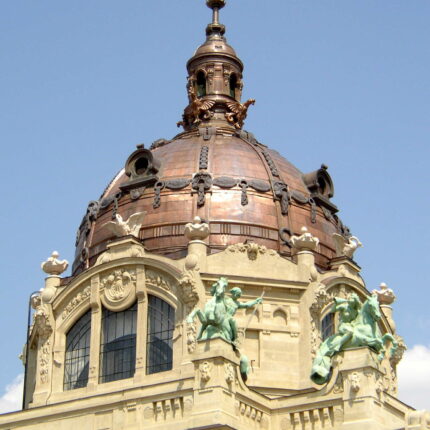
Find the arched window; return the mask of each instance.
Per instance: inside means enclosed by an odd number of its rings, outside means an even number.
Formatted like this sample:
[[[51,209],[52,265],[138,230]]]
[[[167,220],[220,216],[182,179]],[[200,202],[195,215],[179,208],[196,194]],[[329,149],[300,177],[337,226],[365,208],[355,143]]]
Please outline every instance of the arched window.
[[[147,364],[146,373],[149,374],[165,371],[172,369],[173,353],[172,349],[173,343],[173,336],[175,315],[175,311],[169,304],[157,297],[153,296],[149,296],[148,311],[147,353]]]
[[[205,96],[206,94],[206,77],[204,72],[203,71],[199,71],[197,74],[197,96],[200,97]]]
[[[236,74],[232,73],[230,76],[229,82],[230,94],[231,97],[235,98],[236,94],[237,81],[237,77]]]
[[[64,372],[64,390],[70,390],[87,386],[88,379],[91,329],[91,311],[88,311],[76,322],[66,335],[65,371]]]
[[[113,381],[132,377],[135,372],[136,348],[137,302],[131,308],[121,312],[112,312],[103,307],[100,358],[100,373],[99,380],[101,383]]]
[[[321,328],[322,342],[330,336],[334,334],[335,328],[335,314],[332,312],[330,312],[326,315],[325,315],[321,322]]]

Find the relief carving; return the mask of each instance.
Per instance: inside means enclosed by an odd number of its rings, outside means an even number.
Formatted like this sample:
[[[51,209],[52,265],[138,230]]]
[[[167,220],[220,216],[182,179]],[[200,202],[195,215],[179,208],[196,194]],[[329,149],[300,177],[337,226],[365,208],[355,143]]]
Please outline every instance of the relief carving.
[[[205,383],[209,381],[211,377],[212,366],[210,362],[206,361],[205,361],[200,364],[199,368],[201,381],[205,382]]]
[[[173,291],[171,281],[161,274],[162,273],[155,272],[151,270],[147,270],[146,273],[146,286],[149,287],[157,287],[162,289],[166,291]]]
[[[198,173],[193,176],[192,182],[192,188],[197,191],[198,197],[197,206],[200,207],[205,204],[205,193],[211,189],[212,185],[212,178],[210,174],[206,173]]]
[[[232,363],[226,363],[225,366],[225,378],[226,382],[230,385],[231,384],[235,381],[235,371],[234,367]]]
[[[135,272],[124,270],[126,269],[120,269],[115,271],[106,277],[102,279],[101,284],[104,288],[104,294],[107,299],[108,300],[113,303],[120,302],[126,298],[130,294],[132,289],[136,284],[136,276]]]
[[[88,285],[84,290],[76,295],[69,303],[65,308],[62,313],[62,318],[63,320],[67,318],[74,310],[77,307],[83,302],[90,298],[91,293],[91,289]]]
[[[258,255],[262,255],[275,256],[277,255],[276,251],[269,249],[266,247],[253,242],[246,243],[240,243],[228,246],[227,250],[233,253],[247,253],[249,260],[257,260]]]

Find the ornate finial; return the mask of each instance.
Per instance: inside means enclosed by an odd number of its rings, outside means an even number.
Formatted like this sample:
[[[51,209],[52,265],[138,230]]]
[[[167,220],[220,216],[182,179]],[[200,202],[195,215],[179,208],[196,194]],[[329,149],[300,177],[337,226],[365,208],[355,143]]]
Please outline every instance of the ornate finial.
[[[213,10],[213,16],[212,23],[208,25],[206,29],[206,33],[208,36],[217,34],[222,36],[225,32],[225,26],[219,23],[219,10],[226,5],[226,0],[206,0],[207,6]]]
[[[301,231],[302,235],[298,236],[295,235],[290,238],[293,248],[300,252],[301,251],[315,251],[319,243],[319,239],[311,234],[306,227],[302,226]]]
[[[42,270],[46,273],[51,276],[58,276],[64,272],[68,268],[68,264],[67,260],[58,260],[59,254],[57,251],[54,251],[48,259],[44,262],[41,265]]]
[[[190,240],[204,240],[208,237],[210,232],[208,224],[203,222],[200,217],[196,216],[192,223],[186,224],[184,233],[186,237]]]

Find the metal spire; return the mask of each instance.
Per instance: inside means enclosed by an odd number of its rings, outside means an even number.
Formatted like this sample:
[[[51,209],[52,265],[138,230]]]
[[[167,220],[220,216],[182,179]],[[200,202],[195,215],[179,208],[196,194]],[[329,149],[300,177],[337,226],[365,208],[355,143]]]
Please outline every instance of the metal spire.
[[[222,36],[225,32],[225,26],[219,23],[219,10],[226,5],[226,0],[206,0],[207,6],[213,10],[213,14],[212,23],[207,26],[206,31],[207,36]]]

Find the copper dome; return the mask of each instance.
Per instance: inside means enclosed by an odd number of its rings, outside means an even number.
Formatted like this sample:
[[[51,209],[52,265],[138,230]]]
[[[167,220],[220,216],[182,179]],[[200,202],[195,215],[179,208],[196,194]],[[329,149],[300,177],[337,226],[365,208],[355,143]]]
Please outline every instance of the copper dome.
[[[225,4],[225,0],[207,0],[207,5],[213,9],[213,21],[206,29],[207,38],[187,64],[189,103],[178,126],[183,126],[185,131],[170,141],[159,140],[146,150],[142,145],[130,155],[123,170],[116,176],[98,201],[91,202],[78,230],[73,275],[94,263],[97,257],[115,236],[104,225],[118,215],[127,220],[131,215],[141,212],[146,213],[138,235],[148,251],[178,259],[185,256],[188,241],[184,235],[185,224],[199,216],[210,224],[209,252],[213,253],[235,243],[253,241],[279,252],[286,257],[291,257],[291,245],[289,239],[293,234],[299,234],[303,226],[320,239],[320,244],[316,253],[316,262],[323,269],[335,254],[332,234],[337,232],[348,236],[348,232],[336,215],[337,209],[329,200],[333,195],[333,184],[325,166],[305,175],[276,152],[259,143],[252,134],[242,130],[248,108],[256,101],[251,99],[241,104],[243,65],[224,37],[225,27],[218,21],[219,10]]]
[[[333,186],[325,167],[305,175],[276,152],[259,143],[250,133],[229,128],[202,127],[193,131],[180,134],[171,141],[157,141],[150,150],[139,147],[127,161],[126,169],[121,171],[107,188],[99,202],[92,202],[81,226],[77,241],[76,258],[73,269],[74,274],[94,263],[97,256],[105,250],[107,242],[115,238],[104,225],[117,213],[125,219],[138,212],[146,212],[139,236],[148,251],[178,259],[185,256],[188,241],[184,235],[184,226],[197,215],[209,223],[211,233],[208,239],[210,252],[214,252],[234,243],[253,241],[279,252],[286,257],[292,256],[288,238],[293,234],[299,234],[303,226],[320,239],[316,260],[319,267],[326,267],[329,259],[334,257],[335,249],[332,237],[333,232],[344,233],[342,224],[335,214],[337,210],[328,198],[333,194]]]

